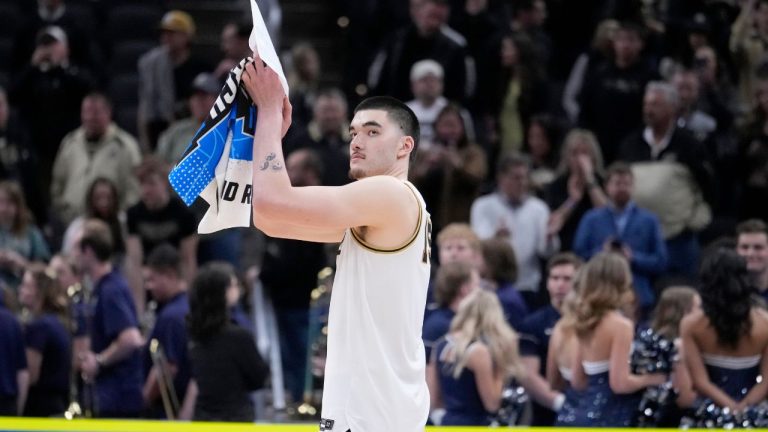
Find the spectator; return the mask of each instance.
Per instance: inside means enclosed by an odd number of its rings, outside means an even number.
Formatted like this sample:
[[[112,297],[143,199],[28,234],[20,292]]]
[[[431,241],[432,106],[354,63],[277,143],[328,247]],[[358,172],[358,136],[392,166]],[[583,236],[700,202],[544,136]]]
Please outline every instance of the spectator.
[[[426,358],[430,360],[432,350],[449,331],[451,323],[463,300],[475,290],[480,288],[480,277],[478,271],[467,262],[457,261],[442,265],[437,271],[434,284],[435,290],[435,298],[439,307],[432,312],[425,320],[422,331],[422,336],[426,352]]]
[[[686,363],[691,375],[694,389],[702,396],[707,398],[722,408],[728,408],[734,412],[759,403],[765,399],[768,382],[757,378],[767,370],[765,353],[768,346],[768,315],[765,310],[753,303],[752,295],[756,294],[745,260],[732,251],[720,249],[705,259],[701,272],[702,285],[699,292],[702,300],[702,308],[693,312],[681,321],[681,334]]]
[[[321,70],[320,56],[314,46],[307,42],[300,42],[293,45],[291,52],[291,67],[286,75],[290,90],[289,98],[293,108],[293,118],[297,124],[306,125],[312,120],[314,109],[317,103]]]
[[[685,278],[694,278],[699,258],[699,247],[698,232],[708,225],[711,219],[710,205],[713,176],[709,153],[685,131],[676,126],[679,99],[675,88],[668,83],[652,82],[646,89],[643,108],[645,128],[632,134],[623,142],[619,158],[631,164],[636,186],[633,197],[638,206],[649,210],[659,218],[665,239],[669,258],[667,270],[668,274]]]
[[[95,300],[90,319],[90,349],[79,357],[79,368],[85,381],[95,385],[95,396],[96,416],[102,418],[129,418],[138,417],[142,409],[142,373],[140,348],[145,344],[139,330],[136,310],[127,281],[111,262],[113,255],[113,243],[109,227],[103,222],[96,220],[88,220],[86,224],[83,237],[80,242],[79,259],[83,273],[94,282],[93,296]]]
[[[70,335],[65,323],[67,312],[66,297],[62,297],[56,279],[42,266],[30,266],[24,274],[19,294],[19,302],[30,314],[31,318],[24,327],[24,335],[30,387],[24,411],[24,416],[43,417],[60,416],[67,408],[70,388],[69,384],[72,357]]]
[[[440,265],[444,265],[456,262],[462,262],[466,263],[479,272],[482,266],[482,257],[481,242],[477,235],[467,223],[453,223],[448,225],[439,231],[436,237],[436,243],[438,251],[438,261]],[[440,306],[435,299],[434,286],[435,279],[433,272],[428,289],[425,316],[425,320]]]
[[[606,180],[606,191],[610,201],[608,206],[591,210],[585,214],[580,223],[574,242],[574,251],[587,261],[602,251],[623,254],[629,263],[632,273],[632,285],[641,309],[641,318],[647,318],[654,307],[656,298],[653,286],[655,278],[664,273],[668,259],[667,252],[659,222],[655,215],[637,206],[632,199],[634,188],[634,179],[631,168],[626,163],[616,162],[609,167]]]
[[[700,95],[699,106],[702,111],[712,116],[716,121],[720,130],[727,130],[733,126],[735,114],[737,110],[736,92],[726,70],[727,66],[718,56],[714,49],[709,46],[703,46],[695,50],[694,59],[694,67],[700,80]]]
[[[622,23],[617,31],[613,41],[613,57],[596,68],[584,83],[579,99],[580,110],[579,125],[594,132],[600,145],[605,160],[609,163],[616,158],[621,141],[624,137],[642,124],[642,108],[643,92],[647,83],[658,77],[649,65],[647,60],[642,54],[643,46],[642,29],[634,24]]]
[[[166,244],[156,247],[148,258],[145,273],[145,288],[157,303],[156,320],[148,339],[151,345],[156,340],[167,363],[167,370],[170,376],[164,377],[157,364],[152,361],[151,346],[145,347],[144,359],[144,369],[147,373],[142,392],[145,406],[149,408],[150,416],[154,417],[162,413],[163,406],[160,402],[160,386],[166,385],[163,379],[172,381],[177,402],[184,400],[191,373],[187,347],[187,332],[185,321],[189,311],[189,302],[185,283],[181,277],[181,261],[178,251],[172,246]]]
[[[437,118],[441,111],[450,103],[443,95],[444,81],[443,83],[444,71],[441,65],[432,59],[426,59],[415,62],[410,71],[411,89],[415,98],[406,103],[416,116],[419,121],[421,143],[431,142],[435,141],[435,133],[434,126]],[[471,122],[468,112],[463,110],[464,122]]]
[[[703,143],[715,132],[718,126],[716,120],[708,114],[698,109],[698,105],[700,94],[700,84],[698,75],[693,70],[680,69],[674,73],[671,80],[677,91],[680,98],[680,103],[677,122],[678,126],[691,132],[697,140]]]
[[[40,190],[46,193],[50,190],[54,163],[64,136],[79,126],[81,119],[80,114],[83,100],[90,90],[92,85],[91,77],[83,70],[70,63],[68,39],[61,27],[45,27],[37,36],[36,45],[31,62],[19,73],[11,87],[9,93],[11,104],[19,109],[20,118],[26,123],[33,148],[37,153],[39,164],[38,178]]]
[[[189,97],[188,104],[190,116],[173,122],[159,137],[156,156],[167,164],[173,166],[179,161],[195,135],[208,115],[221,90],[221,86],[213,74],[207,73],[199,73],[192,83],[192,93]]]
[[[90,185],[85,196],[85,213],[72,221],[65,232],[62,247],[62,251],[67,254],[71,253],[72,249],[76,247],[83,230],[86,220],[93,218],[100,219],[109,226],[114,243],[114,251],[117,263],[121,264],[126,252],[125,240],[127,235],[126,218],[125,212],[120,207],[120,196],[114,182],[104,177],[97,177]]]
[[[191,341],[189,353],[197,396],[194,405],[194,420],[254,422],[255,418],[254,408],[247,393],[263,387],[269,372],[267,364],[260,357],[251,333],[230,323],[227,311],[225,291],[233,281],[228,272],[214,265],[207,265],[200,270],[192,284],[189,298],[190,312],[187,319],[188,333]]]
[[[762,203],[768,196],[768,134],[765,129],[768,124],[768,76],[762,76],[756,83],[755,103],[749,121],[743,129],[739,151],[739,164],[741,185],[743,189],[739,214],[743,218],[756,218],[768,221],[768,211]]]
[[[588,79],[598,66],[610,59],[613,54],[613,47],[614,39],[619,27],[619,23],[615,20],[611,19],[607,19],[600,22],[595,30],[591,46],[589,50],[579,55],[572,67],[566,83],[562,99],[562,105],[570,121],[575,124],[578,121],[581,108],[579,102],[584,82]]]
[[[506,238],[489,238],[482,241],[483,266],[481,268],[481,275],[486,286],[496,293],[503,310],[505,319],[510,326],[518,332],[521,327],[522,323],[529,311],[529,304],[534,304],[524,299],[515,287],[517,276],[517,266],[514,251]]]
[[[138,198],[138,186],[132,174],[133,169],[141,162],[141,152],[135,138],[112,122],[112,105],[105,95],[98,93],[91,93],[83,99],[81,110],[81,126],[68,134],[63,140],[53,168],[53,179],[50,191],[54,209],[58,218],[67,225],[78,216],[84,213],[88,188],[96,178],[103,177],[113,181],[122,200],[118,205],[123,209],[135,203]]]
[[[478,92],[491,110],[490,131],[499,137],[492,136],[489,140],[492,146],[497,143],[495,152],[502,153],[521,150],[524,139],[524,133],[533,115],[545,112],[548,107],[549,96],[544,73],[544,67],[535,56],[530,40],[521,35],[506,35],[501,40],[500,49],[493,54],[499,56],[500,65],[482,81],[488,86]],[[488,92],[485,97],[482,92]]]
[[[30,262],[37,261],[46,262],[50,257],[50,251],[38,227],[32,222],[30,213],[18,183],[3,181],[0,184],[0,282],[14,290],[21,281],[24,270]]]
[[[586,130],[580,129],[573,129],[566,135],[558,169],[558,176],[548,187],[543,196],[552,212],[548,224],[549,231],[554,234],[559,234],[562,250],[571,250],[578,225],[582,217],[591,209],[605,206],[608,200],[603,190],[603,160],[601,151],[594,134]]]
[[[287,155],[299,148],[310,148],[319,154],[324,167],[322,178],[322,186],[336,186],[345,184],[350,181],[348,174],[349,168],[349,124],[346,99],[342,92],[334,87],[317,92],[312,113],[312,119],[306,127],[300,127],[292,130],[286,137],[284,147]]]
[[[750,219],[739,224],[736,229],[737,237],[736,251],[746,261],[747,269],[753,278],[752,282],[757,289],[759,295],[768,301],[768,227],[763,220],[755,219]]]
[[[552,116],[544,114],[532,117],[528,126],[523,150],[530,155],[532,166],[531,181],[533,190],[539,195],[555,180],[562,137],[561,124]]]
[[[14,315],[7,308],[4,302],[0,302],[0,334],[4,337],[0,337],[0,346],[2,355],[0,363],[0,416],[20,416],[24,410],[29,386],[29,375],[25,353],[22,329]]]
[[[738,68],[739,78],[739,95],[738,114],[744,114],[749,112],[755,92],[755,73],[764,60],[766,50],[765,43],[768,39],[768,1],[760,0],[747,0],[741,4],[741,11],[732,26],[729,47]]]
[[[450,6],[446,0],[410,0],[411,25],[396,31],[382,47],[370,67],[368,82],[372,94],[386,94],[405,101],[413,98],[409,83],[410,70],[414,63],[422,59],[431,58],[440,63],[445,72],[445,97],[461,103],[474,93],[474,64],[466,50],[466,41],[457,40],[451,32],[444,31],[444,26],[450,13]]]
[[[487,168],[486,155],[483,149],[469,138],[465,118],[462,114],[463,109],[454,104],[449,104],[442,109],[436,118],[435,127],[436,134],[432,145],[420,147],[417,161],[412,174],[413,181],[423,196],[436,230],[455,222],[468,222],[470,206],[478,196],[481,184],[487,176]]]
[[[54,26],[60,28],[69,41],[72,62],[77,65],[94,71],[103,69],[101,64],[103,57],[98,45],[100,41],[96,38],[90,37],[93,31],[97,30],[91,14],[77,13],[75,7],[67,7],[67,0],[38,0],[27,2],[18,2],[26,14],[13,42],[13,59],[7,59],[8,64],[12,63],[13,69],[17,71],[33,57],[35,49],[35,38],[44,28]],[[27,3],[31,3],[30,7],[25,7]]]
[[[10,108],[6,90],[0,85],[0,180],[11,180],[20,184],[36,221],[45,221],[47,217],[47,205],[43,197],[38,180],[39,171],[37,162],[38,156],[32,149],[28,131],[23,126],[20,120]]]
[[[161,37],[159,46],[142,55],[138,61],[139,79],[139,127],[141,142],[145,149],[154,150],[160,134],[174,119],[182,117],[183,108],[192,92],[192,82],[199,73],[211,70],[206,64],[192,55],[191,42],[195,34],[195,23],[188,13],[178,10],[171,10],[164,15],[160,23]]]
[[[242,20],[228,22],[222,29],[220,39],[220,49],[224,56],[224,58],[220,60],[213,73],[213,77],[223,83],[227,78],[231,69],[235,66],[243,59],[252,55],[252,51],[249,45],[249,38],[253,27],[250,21]]]
[[[275,312],[279,332],[281,356],[286,388],[293,402],[301,402],[304,389],[309,331],[311,293],[318,285],[318,273],[326,266],[327,260],[324,245],[317,243],[267,237],[265,241],[263,261],[261,265],[260,278],[271,299]],[[286,167],[293,186],[320,186],[323,167],[317,153],[309,149],[301,149],[293,152],[286,160]]]
[[[533,44],[536,61],[540,64],[548,67],[550,63],[552,55],[552,42],[548,34],[544,31],[544,27],[547,16],[547,3],[543,0],[520,0],[512,4],[512,15],[509,27],[513,34],[524,34]]]
[[[439,424],[444,426],[457,425],[489,426],[490,415],[500,408],[503,385],[508,379],[522,375],[523,367],[519,358],[517,346],[518,340],[517,335],[504,321],[502,310],[495,296],[483,290],[475,290],[461,305],[451,324],[451,332],[435,347],[427,368],[427,379],[431,401],[430,411],[445,407],[445,414]]]
[[[236,325],[253,333],[255,329],[253,321],[251,319],[248,311],[250,310],[245,303],[246,292],[244,291],[244,287],[234,268],[231,264],[224,262],[219,262],[215,263],[222,271],[226,271],[230,276],[231,282],[226,291],[226,298],[227,306],[231,323]]]
[[[169,243],[180,251],[182,263],[182,276],[184,280],[191,281],[196,269],[196,260],[198,240],[194,215],[177,196],[171,194],[167,177],[168,171],[166,166],[155,158],[147,157],[139,166],[136,173],[141,189],[141,200],[136,204],[127,210],[127,219],[128,235],[126,246],[131,286],[138,310],[143,311],[145,300],[140,278],[142,266],[146,257],[160,244]]]
[[[525,317],[521,325],[520,336],[520,351],[522,361],[528,373],[519,380],[534,400],[532,426],[550,426],[554,424],[555,414],[560,408],[564,402],[565,397],[557,389],[553,389],[544,377],[548,355],[550,338],[556,323],[561,318],[564,299],[573,291],[573,286],[576,274],[582,264],[582,260],[572,253],[557,253],[547,262],[547,280],[546,285],[550,303]]]
[[[517,288],[531,305],[537,304],[533,299],[537,298],[541,276],[540,259],[546,259],[559,249],[559,241],[557,237],[548,233],[547,224],[549,217],[549,210],[544,202],[529,194],[529,181],[530,171],[528,161],[522,157],[514,154],[503,155],[499,161],[497,169],[497,192],[478,198],[472,205],[470,221],[473,229],[481,239],[497,236],[506,237],[514,249],[518,269]]]

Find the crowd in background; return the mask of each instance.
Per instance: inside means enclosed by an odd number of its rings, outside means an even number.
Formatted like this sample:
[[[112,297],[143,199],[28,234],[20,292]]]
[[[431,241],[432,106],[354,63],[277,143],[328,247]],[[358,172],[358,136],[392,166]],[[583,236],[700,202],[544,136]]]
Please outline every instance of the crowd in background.
[[[287,170],[294,186],[341,185],[348,183],[348,124],[353,106],[366,96],[385,94],[404,100],[419,118],[421,136],[410,179],[424,195],[434,231],[433,279],[423,328],[435,423],[488,425],[512,376],[533,399],[533,425],[627,425],[635,423],[640,390],[671,382],[677,393],[677,418],[707,400],[736,411],[765,400],[767,367],[764,301],[768,289],[768,0],[696,1],[404,0],[337,3],[346,18],[343,78],[339,83],[325,83],[321,57],[310,40],[281,47],[295,117],[284,142]],[[254,420],[247,392],[267,385],[268,370],[252,343],[247,294],[253,282],[262,283],[275,310],[288,398],[301,403],[305,386],[310,298],[320,270],[335,260],[324,245],[261,236],[252,229],[198,235],[195,228],[205,210],[197,204],[188,209],[170,188],[167,178],[213,104],[230,69],[249,53],[250,22],[231,21],[220,30],[221,56],[213,62],[198,55],[192,45],[200,23],[183,10],[166,10],[161,2],[119,2],[63,0],[0,1],[0,8],[17,18],[0,32],[0,279],[3,295],[0,310],[0,414],[60,415],[67,407],[73,387],[101,417],[167,416],[159,389],[158,364],[166,364],[173,379],[178,418]],[[629,367],[635,329],[651,328],[679,347],[681,355],[667,374],[640,374]],[[154,19],[148,29],[123,28],[116,17],[142,15]],[[159,342],[163,361],[158,363],[152,340]]]

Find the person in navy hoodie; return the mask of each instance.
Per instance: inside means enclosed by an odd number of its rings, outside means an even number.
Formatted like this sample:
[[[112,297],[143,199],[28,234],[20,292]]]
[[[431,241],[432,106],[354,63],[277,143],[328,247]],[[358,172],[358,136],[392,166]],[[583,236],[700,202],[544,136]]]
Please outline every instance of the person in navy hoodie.
[[[0,416],[13,416],[21,414],[26,400],[29,381],[22,330],[20,325],[13,314],[0,301]]]
[[[189,312],[189,303],[186,284],[181,275],[181,258],[178,250],[169,244],[164,244],[155,248],[149,256],[145,273],[145,287],[159,304],[156,321],[148,339],[149,343],[154,340],[158,341],[163,354],[168,364],[177,400],[181,403],[184,399],[190,377],[190,364],[188,356],[186,318]],[[149,410],[149,415],[155,417],[160,414],[162,408],[159,385],[163,385],[157,366],[152,363],[149,344],[145,350],[144,364],[147,375],[142,392],[145,405]]]
[[[483,240],[481,244],[483,259],[481,274],[485,282],[496,294],[502,307],[506,320],[513,329],[519,331],[523,322],[529,311],[526,301],[516,287],[518,268],[514,249],[506,238],[495,237]]]
[[[553,426],[555,419],[555,414],[562,406],[565,400],[564,394],[551,387],[544,376],[548,354],[550,337],[556,324],[561,317],[564,300],[568,294],[572,292],[577,272],[583,263],[581,259],[573,253],[567,252],[554,255],[547,263],[547,274],[546,287],[551,303],[526,316],[521,325],[520,342],[520,352],[522,361],[528,372],[525,376],[521,377],[521,383],[534,400],[532,426]]]
[[[656,298],[653,286],[654,278],[662,274],[667,267],[668,256],[659,221],[657,217],[649,211],[640,208],[631,200],[634,184],[634,178],[630,166],[621,162],[616,162],[608,168],[606,176],[606,190],[611,205],[589,211],[583,218],[579,225],[574,242],[574,251],[586,260],[603,251],[613,251],[622,254],[630,264],[635,294],[640,305],[641,319],[647,318],[654,306]]]
[[[79,260],[85,277],[90,279],[94,285],[93,295],[95,299],[92,314],[89,318],[90,350],[78,355],[79,367],[85,380],[95,384],[96,417],[107,418],[129,418],[138,417],[142,409],[142,373],[140,349],[145,343],[139,331],[136,309],[126,278],[112,265],[113,243],[109,227],[102,221],[91,219],[86,222],[79,249]]]
[[[432,349],[449,331],[451,323],[462,301],[472,292],[480,287],[480,278],[478,273],[469,263],[458,261],[442,265],[437,272],[435,286],[435,297],[439,305],[425,320],[422,330],[422,336],[426,352],[426,357],[429,361]]]
[[[62,414],[67,407],[71,364],[71,339],[65,322],[67,303],[62,300],[59,287],[52,271],[48,272],[43,265],[34,265],[29,267],[23,276],[19,294],[19,303],[29,311],[31,318],[24,327],[24,335],[30,380],[30,389],[24,411],[24,416],[47,417]]]

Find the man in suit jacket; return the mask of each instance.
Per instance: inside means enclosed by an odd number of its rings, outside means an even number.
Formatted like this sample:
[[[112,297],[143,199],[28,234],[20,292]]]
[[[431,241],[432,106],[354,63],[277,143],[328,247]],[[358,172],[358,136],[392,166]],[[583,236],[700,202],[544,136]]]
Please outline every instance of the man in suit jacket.
[[[611,205],[590,210],[582,219],[577,231],[574,243],[574,251],[586,260],[601,251],[610,250],[623,254],[629,262],[632,270],[635,294],[643,318],[651,311],[655,303],[655,295],[652,285],[654,278],[664,272],[667,265],[668,256],[659,221],[654,214],[637,206],[631,199],[634,184],[634,180],[631,168],[625,163],[617,162],[609,167],[606,180],[606,190]]]

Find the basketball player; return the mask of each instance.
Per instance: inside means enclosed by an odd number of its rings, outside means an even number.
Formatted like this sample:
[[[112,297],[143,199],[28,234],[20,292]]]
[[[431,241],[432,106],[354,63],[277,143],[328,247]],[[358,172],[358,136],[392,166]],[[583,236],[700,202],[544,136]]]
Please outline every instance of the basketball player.
[[[243,82],[258,110],[253,152],[253,218],[256,226],[270,236],[340,244],[330,308],[327,355],[320,430],[336,432],[408,432],[423,431],[429,408],[429,395],[425,380],[425,358],[421,332],[430,268],[430,222],[422,196],[407,180],[410,160],[420,139],[418,122],[413,112],[402,103],[389,97],[369,98],[359,104],[350,126],[350,176],[358,181],[340,187],[292,187],[285,169],[280,140],[290,126],[291,108],[275,73],[256,56],[244,71]]]

